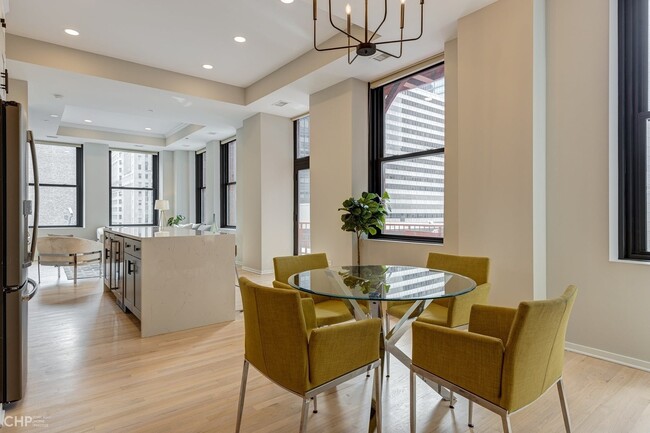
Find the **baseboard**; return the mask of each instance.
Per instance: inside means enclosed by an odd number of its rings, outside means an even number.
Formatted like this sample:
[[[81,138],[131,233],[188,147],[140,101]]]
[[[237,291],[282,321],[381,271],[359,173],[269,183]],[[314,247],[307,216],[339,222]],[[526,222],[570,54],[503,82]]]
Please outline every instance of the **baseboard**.
[[[244,266],[242,266],[242,270],[256,274],[261,275],[273,274],[274,271],[272,270],[263,270],[255,269]]]
[[[645,371],[650,372],[650,362],[613,353],[590,347],[568,342],[565,342],[565,349],[568,351],[573,352],[600,359],[622,365]]]

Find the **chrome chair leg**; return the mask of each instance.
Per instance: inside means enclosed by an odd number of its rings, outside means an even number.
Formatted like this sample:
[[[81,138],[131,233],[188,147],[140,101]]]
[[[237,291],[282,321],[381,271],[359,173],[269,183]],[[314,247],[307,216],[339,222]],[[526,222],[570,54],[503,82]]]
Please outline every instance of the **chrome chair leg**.
[[[504,433],[512,433],[512,430],[509,413],[505,413],[501,415],[502,417],[502,421]]]
[[[299,430],[300,433],[306,433],[307,429],[308,414],[309,410],[310,402],[311,400],[308,398],[304,399],[303,398],[303,403],[301,413],[300,429]]]
[[[449,402],[449,408],[454,409],[454,395],[453,391],[450,391]]]
[[[313,413],[318,413],[317,402],[317,396],[312,397],[312,398],[314,405],[313,409]]]
[[[468,400],[469,403],[468,408],[468,425],[471,429],[472,428],[474,427],[473,422],[473,402],[472,400]]]
[[[557,383],[558,392],[560,400],[561,406],[565,427],[566,433],[571,433],[571,425],[566,398],[564,390],[563,380],[561,378]]]
[[[236,433],[240,433],[241,422],[246,388],[247,378],[249,366],[249,362],[245,360],[243,365],[242,378],[240,389],[239,401],[238,408],[236,426]]]
[[[411,369],[410,374],[410,433],[416,433],[416,375]]]

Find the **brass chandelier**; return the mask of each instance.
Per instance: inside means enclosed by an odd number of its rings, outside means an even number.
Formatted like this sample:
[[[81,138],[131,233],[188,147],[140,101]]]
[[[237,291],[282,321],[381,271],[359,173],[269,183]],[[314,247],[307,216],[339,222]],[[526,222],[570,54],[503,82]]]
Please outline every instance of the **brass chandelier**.
[[[317,0],[313,0],[313,19],[314,47],[316,51],[329,51],[343,49],[347,49],[348,53],[348,63],[350,64],[359,56],[366,57],[374,55],[377,51],[394,58],[401,58],[403,43],[417,40],[423,35],[423,10],[424,0],[419,0],[420,6],[420,31],[417,37],[404,39],[405,5],[405,0],[401,0],[400,7],[400,38],[394,40],[374,42],[373,41],[386,20],[388,8],[387,4],[389,0],[384,0],[384,10],[383,19],[374,31],[370,31],[368,25],[368,0],[365,0],[365,16],[364,35],[362,40],[352,34],[351,7],[348,3],[346,7],[347,22],[345,31],[336,25],[332,17],[332,0],[328,0],[329,6],[329,21],[332,27],[347,36],[348,44],[343,46],[331,47],[319,47],[317,43],[317,25],[318,11]],[[378,45],[394,44],[399,43],[399,54],[393,54],[378,48]],[[353,48],[356,51],[354,56],[351,55]]]

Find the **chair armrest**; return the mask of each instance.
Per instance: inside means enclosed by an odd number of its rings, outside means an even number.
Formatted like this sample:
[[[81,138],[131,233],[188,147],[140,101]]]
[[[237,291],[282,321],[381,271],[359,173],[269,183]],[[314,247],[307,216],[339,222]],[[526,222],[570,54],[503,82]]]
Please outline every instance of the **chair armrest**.
[[[470,314],[473,304],[486,304],[491,287],[491,283],[484,283],[469,292],[449,299],[447,322],[447,326],[452,328],[468,324],[470,320]]]
[[[272,284],[274,288],[284,289],[291,290],[298,292],[301,298],[310,298],[310,295],[305,292],[300,291],[289,285],[290,284],[279,282],[281,281],[274,280]]]
[[[501,374],[505,349],[502,341],[497,338],[419,322],[413,322],[412,364],[432,373],[469,391],[494,402],[498,402],[501,384]]]
[[[317,328],[317,322],[314,304],[313,299],[309,298],[301,298],[301,304],[306,326],[307,331],[309,334],[312,330]]]
[[[511,327],[517,310],[512,308],[484,305],[475,305],[472,307],[469,324],[469,332],[475,333],[498,338],[502,341],[504,345],[507,343]]]
[[[379,344],[381,323],[381,319],[369,319],[360,321],[319,328],[312,331],[309,341],[310,382],[313,388],[374,361],[379,359]]]

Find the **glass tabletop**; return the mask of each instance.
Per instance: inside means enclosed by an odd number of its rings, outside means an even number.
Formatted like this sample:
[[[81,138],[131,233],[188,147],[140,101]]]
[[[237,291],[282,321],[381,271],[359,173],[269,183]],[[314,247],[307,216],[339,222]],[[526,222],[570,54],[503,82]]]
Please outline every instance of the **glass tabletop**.
[[[456,296],[471,291],[476,287],[476,283],[470,278],[454,273],[426,268],[390,265],[362,265],[360,266],[347,266],[318,269],[297,273],[288,278],[288,282],[291,286],[304,292],[338,298],[362,300],[389,301],[399,301],[435,299]]]

